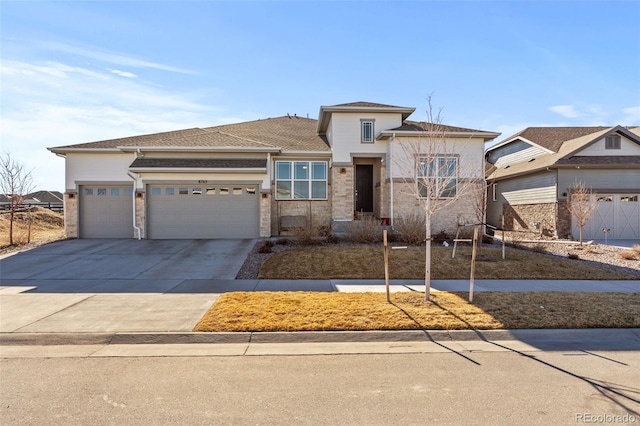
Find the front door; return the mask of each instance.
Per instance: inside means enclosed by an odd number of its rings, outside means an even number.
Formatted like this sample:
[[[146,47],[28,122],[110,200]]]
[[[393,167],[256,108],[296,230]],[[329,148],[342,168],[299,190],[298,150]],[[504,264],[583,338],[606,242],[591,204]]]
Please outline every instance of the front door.
[[[373,212],[373,165],[356,165],[356,188],[355,201],[356,211],[360,212],[371,213]]]

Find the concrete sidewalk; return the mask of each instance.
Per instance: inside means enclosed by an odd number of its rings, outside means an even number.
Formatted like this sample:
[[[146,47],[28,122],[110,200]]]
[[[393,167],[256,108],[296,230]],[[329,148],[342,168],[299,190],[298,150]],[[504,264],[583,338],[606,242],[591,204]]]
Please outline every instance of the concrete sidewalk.
[[[60,293],[59,284],[46,281],[30,281],[31,285],[23,287],[12,285],[0,287],[0,333],[189,333],[221,293],[233,291],[296,291],[385,292],[384,280],[322,280],[318,281],[298,280],[188,280],[178,285],[173,281],[156,281],[153,290],[145,280],[114,282],[111,287],[96,286],[82,280],[75,283],[66,281],[65,289],[74,288],[73,292]],[[477,280],[473,291],[577,291],[600,292],[640,292],[640,281],[623,281]],[[469,282],[461,280],[433,280],[432,285],[433,291],[469,291]],[[395,280],[390,282],[390,291],[425,291],[421,281],[407,280]]]

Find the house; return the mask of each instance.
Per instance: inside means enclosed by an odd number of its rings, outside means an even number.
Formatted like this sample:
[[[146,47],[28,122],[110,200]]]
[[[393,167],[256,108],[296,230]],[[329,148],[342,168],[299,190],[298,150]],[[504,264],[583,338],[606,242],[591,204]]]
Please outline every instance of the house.
[[[605,239],[605,229],[607,238],[622,239],[640,239],[640,128],[615,127],[530,127],[489,148],[486,152],[488,192],[487,203],[487,223],[500,227],[504,216],[504,229],[567,238],[579,239],[579,228],[567,209],[566,204],[572,188],[580,181],[594,193],[591,200],[597,205],[589,221],[585,226],[583,239]]]
[[[430,126],[426,123],[406,120],[416,109],[366,102],[321,106],[318,120],[292,115],[205,128],[195,128],[50,148],[51,152],[65,157],[66,177],[65,202],[65,227],[68,236],[83,238],[137,238],[160,239],[196,238],[252,238],[278,235],[291,226],[331,226],[336,229],[364,214],[391,221],[402,215],[421,211],[419,198],[414,191],[402,191],[415,186],[416,162],[420,160],[420,155],[408,156],[400,148],[405,143],[430,137]],[[448,172],[455,178],[452,189],[465,182],[484,179],[484,143],[497,137],[497,133],[442,125],[442,153],[457,160]],[[461,214],[473,214],[473,207],[460,199],[433,221],[433,229],[454,231]],[[393,166],[401,158],[413,162],[409,172]],[[483,191],[484,185],[479,185],[476,190]]]
[[[57,191],[44,191],[36,191],[25,196],[22,205],[27,206],[38,206],[62,213],[63,211],[63,194]],[[10,197],[0,193],[0,210],[8,210],[10,207]]]

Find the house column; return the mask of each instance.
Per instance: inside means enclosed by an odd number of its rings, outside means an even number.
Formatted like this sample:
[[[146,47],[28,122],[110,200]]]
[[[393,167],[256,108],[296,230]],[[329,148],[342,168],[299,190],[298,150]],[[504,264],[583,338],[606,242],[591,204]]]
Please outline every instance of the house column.
[[[271,200],[272,196],[271,193],[265,192],[260,194],[260,198],[259,217],[260,237],[266,238],[272,236],[271,227]]]
[[[353,220],[354,212],[354,175],[355,167],[352,165],[338,165],[334,163],[332,169],[332,185],[331,189],[332,197],[332,219],[335,221],[349,221]]]
[[[68,238],[78,238],[78,198],[79,194],[74,191],[69,191],[64,194],[64,223],[65,233]]]

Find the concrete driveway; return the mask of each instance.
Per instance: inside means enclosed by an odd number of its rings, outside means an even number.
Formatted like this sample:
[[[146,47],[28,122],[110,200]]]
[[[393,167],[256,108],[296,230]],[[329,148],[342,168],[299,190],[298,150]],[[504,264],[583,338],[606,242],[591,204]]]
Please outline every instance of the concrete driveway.
[[[184,284],[184,292],[194,293],[194,280],[233,280],[256,241],[251,239],[231,240],[145,240],[123,239],[75,239],[53,243],[8,257],[0,260],[0,285],[15,287],[34,287],[28,292],[63,293],[149,293],[181,292],[180,286]]]

